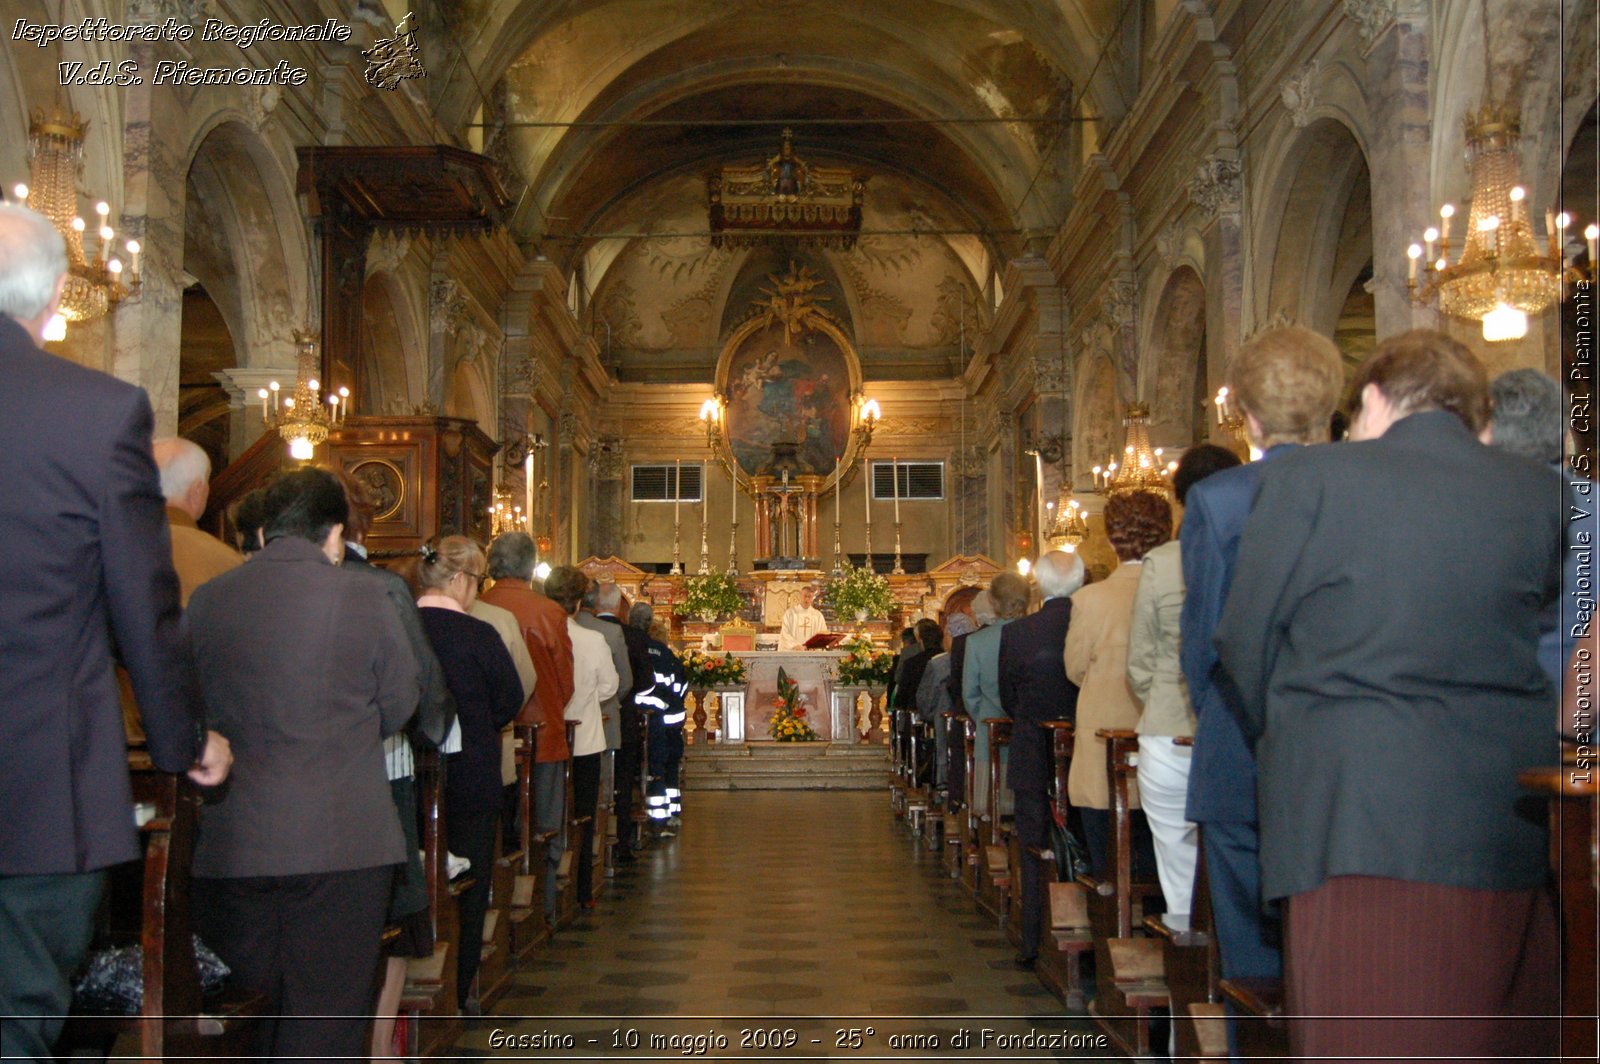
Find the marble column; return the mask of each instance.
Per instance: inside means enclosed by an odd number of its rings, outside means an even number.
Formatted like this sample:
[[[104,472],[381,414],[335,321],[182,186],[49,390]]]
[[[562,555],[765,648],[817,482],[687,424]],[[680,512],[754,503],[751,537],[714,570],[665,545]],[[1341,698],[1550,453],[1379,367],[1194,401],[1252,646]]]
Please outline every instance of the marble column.
[[[1207,393],[1212,394],[1223,383],[1242,340],[1242,316],[1244,283],[1246,267],[1242,223],[1242,198],[1241,167],[1235,150],[1223,149],[1205,159],[1189,182],[1187,194],[1204,219],[1207,269],[1206,290]]]
[[[1366,91],[1372,128],[1384,134],[1370,139],[1368,163],[1373,194],[1372,210],[1375,322],[1378,339],[1415,327],[1438,327],[1436,309],[1412,306],[1406,287],[1408,262],[1405,249],[1428,224],[1437,224],[1430,182],[1431,169],[1430,24],[1424,0],[1347,0],[1346,5],[1366,42]]]
[[[228,395],[230,411],[229,459],[236,459],[265,431],[259,390],[269,387],[271,381],[278,381],[282,387],[292,391],[294,374],[281,369],[253,367],[235,367],[212,374]]]
[[[152,403],[156,436],[176,434],[178,428],[180,339],[181,335],[184,244],[185,174],[173,147],[185,143],[185,132],[179,128],[184,113],[171,88],[146,83],[122,89],[123,200],[120,209],[119,240],[134,239],[141,241],[141,284],[137,294],[115,307],[110,371],[119,378],[144,387]],[[126,44],[126,58],[148,71],[168,55],[169,47],[140,41]]]

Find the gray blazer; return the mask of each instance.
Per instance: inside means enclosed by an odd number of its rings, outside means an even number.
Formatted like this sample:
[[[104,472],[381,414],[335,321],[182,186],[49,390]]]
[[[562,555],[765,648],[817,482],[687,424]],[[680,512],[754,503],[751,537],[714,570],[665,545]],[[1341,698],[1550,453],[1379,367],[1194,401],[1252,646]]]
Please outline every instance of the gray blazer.
[[[1552,470],[1481,445],[1454,414],[1431,410],[1403,418],[1377,440],[1300,449],[1268,464],[1241,540],[1232,587],[1215,639],[1221,662],[1237,685],[1244,731],[1257,738],[1263,894],[1269,899],[1302,893],[1335,876],[1364,875],[1471,889],[1528,890],[1545,882],[1548,861],[1544,813],[1527,807],[1516,776],[1527,768],[1553,763],[1558,754],[1550,684],[1536,657],[1541,608],[1558,593],[1562,536],[1559,477]]]
[[[622,698],[629,695],[633,686],[633,675],[628,656],[626,640],[620,625],[600,618],[580,608],[574,619],[579,626],[598,633],[606,640],[618,678],[617,694],[601,703],[607,747],[611,751],[620,748],[622,737]]]
[[[235,760],[228,784],[202,810],[192,867],[195,876],[227,878],[336,872],[404,862],[406,849],[386,777],[381,740],[403,727],[416,708],[420,689],[417,667],[401,623],[380,581],[331,566],[314,543],[285,537],[268,545],[256,558],[200,587],[188,607],[201,683],[214,728],[230,739]]]

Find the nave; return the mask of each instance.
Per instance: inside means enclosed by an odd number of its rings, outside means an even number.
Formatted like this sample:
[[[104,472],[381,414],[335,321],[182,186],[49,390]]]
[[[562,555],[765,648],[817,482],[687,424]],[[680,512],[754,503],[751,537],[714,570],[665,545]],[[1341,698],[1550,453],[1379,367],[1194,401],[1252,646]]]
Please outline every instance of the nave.
[[[976,911],[971,895],[894,819],[882,792],[689,792],[680,836],[650,847],[635,864],[618,866],[594,913],[582,915],[512,977],[509,989],[456,1044],[461,1056],[551,1055],[548,1051],[490,1046],[495,1036],[571,1032],[578,1043],[571,1053],[650,1056],[650,1035],[722,1033],[731,1043],[717,1055],[774,1056],[772,1050],[738,1049],[741,1030],[795,1030],[799,1042],[785,1054],[857,1059],[873,1056],[915,1057],[920,1053],[890,1048],[890,1034],[939,1035],[943,1046],[957,1029],[1074,1032],[1096,1045],[1098,1037],[1083,1019],[1064,1017],[1059,1003],[1033,974],[1013,966],[1014,949],[995,920]],[[838,1048],[836,1031],[872,1027],[858,1051]],[[640,1049],[615,1048],[613,1031],[639,1031]]]

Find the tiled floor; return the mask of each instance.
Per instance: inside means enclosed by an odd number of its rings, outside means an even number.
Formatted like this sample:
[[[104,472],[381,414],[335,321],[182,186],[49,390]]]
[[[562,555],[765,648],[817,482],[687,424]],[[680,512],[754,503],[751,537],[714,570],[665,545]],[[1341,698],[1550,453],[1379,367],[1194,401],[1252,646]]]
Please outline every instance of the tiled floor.
[[[976,1042],[985,1026],[1003,1032],[1090,1032],[1083,1020],[1062,1015],[1059,1004],[1030,973],[1016,970],[1005,935],[891,818],[886,793],[876,792],[690,792],[681,836],[654,846],[637,864],[622,868],[594,914],[562,933],[515,977],[513,988],[460,1044],[461,1051],[509,1059],[602,1054],[626,1060],[683,1056],[678,1045],[651,1047],[651,1037],[722,1034],[730,1043],[705,1055],[773,1056],[752,1037],[741,1052],[741,1030],[762,1028],[793,1044],[785,1055],[910,1059],[920,1054],[890,1044],[891,1035],[938,1035],[946,1055],[951,1034],[967,1027]],[[567,1050],[505,1044],[505,1037],[541,1032],[571,1033],[575,1044]],[[870,1027],[859,1048],[840,1047],[837,1031]]]

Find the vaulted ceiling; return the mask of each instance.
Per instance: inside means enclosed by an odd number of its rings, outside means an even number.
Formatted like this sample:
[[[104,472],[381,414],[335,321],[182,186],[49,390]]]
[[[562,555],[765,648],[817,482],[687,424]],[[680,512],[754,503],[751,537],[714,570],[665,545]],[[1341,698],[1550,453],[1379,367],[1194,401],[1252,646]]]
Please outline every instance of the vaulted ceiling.
[[[797,149],[815,161],[848,165],[870,176],[892,175],[910,187],[941,227],[979,233],[994,251],[1017,252],[1029,236],[1059,221],[1068,187],[1073,114],[1117,118],[1124,107],[1119,36],[1157,0],[658,0],[470,0],[438,6],[446,27],[429,86],[446,126],[473,121],[485,100],[484,133],[491,146],[498,137],[529,188],[514,219],[520,236],[582,251],[585,242],[641,223],[628,201],[668,174],[709,172],[720,162],[771,156],[784,124],[795,124]]]
[[[859,250],[813,265],[838,280],[865,366],[886,375],[946,376],[960,353],[960,321],[973,320],[982,292],[1000,263],[1049,241],[1069,208],[1084,119],[1113,124],[1125,110],[1142,21],[1164,19],[1176,0],[458,0],[436,5],[428,90],[446,127],[481,129],[481,147],[512,170],[517,202],[511,228],[525,245],[579,272],[621,373],[704,379],[737,279],[760,267],[747,256],[708,251],[705,178],[726,163],[755,163],[775,155],[784,127],[793,128],[796,151],[810,163],[845,167],[868,180]]]

